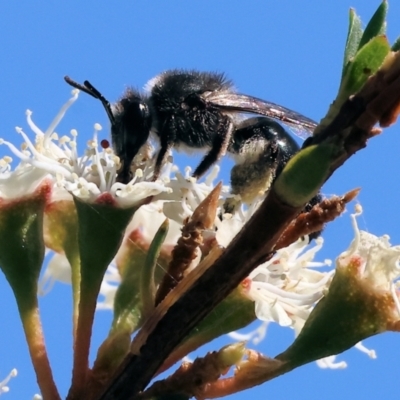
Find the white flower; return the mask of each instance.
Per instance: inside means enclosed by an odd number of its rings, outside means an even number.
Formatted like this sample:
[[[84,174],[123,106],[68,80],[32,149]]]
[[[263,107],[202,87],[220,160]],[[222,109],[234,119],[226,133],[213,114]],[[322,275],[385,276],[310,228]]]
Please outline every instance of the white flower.
[[[21,151],[10,142],[0,139],[0,144],[5,144],[20,161],[19,165],[12,171],[10,165],[12,159],[8,156],[0,160],[0,197],[17,197],[32,191],[44,177],[51,177],[54,183],[54,189],[58,188],[57,197],[64,198],[71,194],[87,201],[92,202],[106,192],[113,196],[117,204],[123,207],[128,207],[135,204],[148,197],[170,190],[161,183],[153,182],[146,182],[143,171],[138,169],[132,182],[126,185],[116,182],[117,171],[119,166],[119,160],[110,148],[99,148],[97,139],[98,133],[102,128],[98,123],[94,125],[93,139],[88,141],[84,156],[78,157],[77,131],[72,129],[69,136],[65,135],[59,137],[55,129],[69,108],[77,100],[79,91],[75,89],[71,98],[60,110],[48,128],[44,131],[37,127],[31,118],[32,112],[27,110],[27,123],[35,135],[34,141],[20,128],[15,128],[24,140]]]
[[[380,291],[386,291],[391,293],[395,305],[397,309],[397,317],[400,317],[400,305],[398,289],[400,285],[400,265],[399,261],[400,257],[400,246],[391,246],[388,235],[378,237],[370,233],[360,230],[357,224],[356,217],[360,215],[363,210],[359,207],[356,213],[351,215],[353,228],[355,233],[355,237],[348,250],[342,253],[337,260],[337,268],[349,265],[353,260],[357,263],[359,276],[375,290]]]
[[[315,245],[306,250],[308,239],[299,240],[286,248],[277,251],[272,259],[256,268],[249,276],[245,284],[249,298],[255,301],[255,310],[257,318],[263,321],[273,321],[283,326],[290,326],[298,332],[304,324],[316,302],[322,297],[330,282],[333,272],[320,272],[310,268],[330,265],[330,261],[319,263],[313,261],[315,255],[322,246],[323,238],[318,238]]]

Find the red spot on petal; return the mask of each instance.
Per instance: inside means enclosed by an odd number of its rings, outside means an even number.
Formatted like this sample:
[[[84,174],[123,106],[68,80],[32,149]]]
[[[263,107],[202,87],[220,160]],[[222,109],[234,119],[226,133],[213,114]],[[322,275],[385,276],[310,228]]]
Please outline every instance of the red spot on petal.
[[[97,204],[101,204],[106,205],[118,207],[114,197],[110,194],[111,193],[106,192],[98,196],[98,197],[95,202]]]
[[[249,290],[251,286],[252,280],[249,278],[245,278],[241,283],[242,288],[245,290]]]

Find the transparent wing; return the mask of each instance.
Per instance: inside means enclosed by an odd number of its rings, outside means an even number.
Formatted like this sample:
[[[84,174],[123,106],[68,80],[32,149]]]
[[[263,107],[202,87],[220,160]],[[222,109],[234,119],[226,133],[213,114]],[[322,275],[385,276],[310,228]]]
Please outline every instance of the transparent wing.
[[[279,121],[289,126],[292,131],[298,136],[305,138],[311,135],[318,124],[311,119],[301,114],[279,105],[257,98],[251,96],[233,93],[208,92],[207,94],[202,95],[203,100],[212,105],[224,110],[245,113],[251,113],[266,116]]]

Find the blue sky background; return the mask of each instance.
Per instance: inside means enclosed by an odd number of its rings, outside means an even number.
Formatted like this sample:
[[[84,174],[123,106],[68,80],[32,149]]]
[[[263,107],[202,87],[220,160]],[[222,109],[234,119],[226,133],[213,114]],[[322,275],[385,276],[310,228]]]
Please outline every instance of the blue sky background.
[[[223,71],[235,82],[239,91],[278,103],[319,121],[337,92],[347,28],[349,7],[354,7],[366,23],[379,4],[376,0],[297,1],[239,0],[211,2],[195,0],[98,2],[93,0],[82,2],[75,1],[64,2],[2,2],[0,6],[0,88],[0,136],[19,143],[14,127],[18,125],[27,129],[24,111],[29,108],[37,125],[45,129],[65,101],[69,98],[71,89],[62,80],[66,73],[80,82],[88,78],[110,100],[115,101],[127,85],[141,88],[148,80],[164,70],[174,68],[190,68],[207,71]],[[366,340],[364,344],[377,351],[378,359],[373,360],[353,349],[338,357],[349,364],[346,370],[328,371],[311,364],[262,386],[231,397],[239,400],[251,395],[253,399],[313,399],[392,398],[400,371],[398,338],[393,333]],[[365,210],[359,221],[362,228],[378,235],[389,234],[393,244],[400,244],[400,216],[395,204],[399,193],[398,172],[400,168],[399,143],[400,124],[371,141],[370,146],[354,157],[332,177],[322,190],[326,195],[341,194],[355,187],[362,187],[359,199]],[[11,390],[4,399],[30,399],[38,390],[12,294],[4,278],[0,276],[1,310],[2,327],[0,337],[0,378],[16,367],[20,374],[10,382]],[[40,301],[48,349],[56,381],[63,396],[68,391],[71,373],[70,287],[57,283],[54,290]],[[105,128],[102,133],[107,138],[108,120],[100,104],[83,94],[57,129],[58,133],[68,133],[71,128],[78,129],[82,143],[91,137],[93,122],[99,122]],[[348,213],[328,227],[324,234],[326,243],[319,259],[335,257],[348,246],[353,234]],[[293,331],[272,326],[268,332],[267,340],[256,348],[273,357],[291,343]],[[391,0],[388,21],[388,36],[392,42],[400,33],[400,3]],[[94,342],[99,344],[110,323],[111,313],[97,314]],[[213,348],[218,348],[227,341],[220,340]],[[0,148],[0,155],[4,154],[5,148]]]

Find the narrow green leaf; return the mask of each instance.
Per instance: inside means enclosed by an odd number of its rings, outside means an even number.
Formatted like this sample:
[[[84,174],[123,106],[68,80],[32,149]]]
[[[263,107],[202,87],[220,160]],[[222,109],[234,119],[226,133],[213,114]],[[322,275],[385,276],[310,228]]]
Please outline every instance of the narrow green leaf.
[[[159,258],[160,250],[168,231],[168,219],[160,227],[152,241],[149,249],[140,247],[140,245],[136,244],[133,238],[125,245],[126,249],[126,254],[122,257],[124,261],[120,263],[119,268],[123,266],[122,271],[121,282],[117,290],[114,301],[114,316],[110,333],[110,337],[117,332],[125,331],[134,332],[139,326],[143,317],[149,314],[154,307],[155,291],[154,277],[155,271],[155,267],[164,263]]]
[[[210,312],[205,318],[188,336],[187,339],[202,342],[201,345],[222,335],[239,329],[246,326],[255,320],[255,307],[254,302],[250,300],[241,293],[240,289],[236,289],[225,299]]]
[[[114,315],[111,329],[110,336],[116,332],[127,331],[131,333],[138,327],[142,318],[142,306],[140,294],[140,286],[142,269],[145,262],[146,255],[145,250],[137,246],[132,242],[131,250],[128,254],[127,260],[122,271],[121,282],[114,297]]]
[[[157,261],[161,250],[161,247],[164,242],[168,232],[169,226],[169,220],[165,219],[164,223],[159,228],[151,243],[141,275],[141,286],[140,291],[142,302],[144,316],[148,316],[151,313],[155,306],[155,300],[156,292],[154,278],[155,269],[157,265]]]
[[[388,4],[386,0],[384,0],[378,8],[372,17],[365,29],[362,37],[360,41],[359,48],[363,47],[366,44],[375,37],[379,35],[384,35],[386,30],[386,16],[388,8]]]
[[[139,288],[141,265],[135,261],[129,265],[129,267],[124,271],[124,275],[115,295],[114,304],[114,317],[109,335],[111,336],[119,332],[127,331],[131,333],[139,326],[142,316],[142,306],[139,292]]]
[[[359,47],[359,45],[363,32],[361,26],[361,21],[358,15],[356,14],[354,9],[350,9],[349,16],[349,25],[348,32],[345,49],[343,65],[342,76],[345,74],[346,67],[348,63],[355,55]]]
[[[194,350],[220,336],[247,326],[256,319],[254,302],[242,294],[241,289],[237,288],[208,314],[203,321],[199,323],[196,327],[174,351],[170,356],[167,363],[171,365]]]
[[[395,52],[400,50],[400,37],[398,37],[393,44],[391,48],[392,51],[396,51]]]
[[[340,91],[340,98],[346,98],[350,95],[356,93],[363,85],[369,76],[375,73],[382,64],[384,59],[390,50],[390,46],[385,36],[377,36],[371,40],[359,50],[353,60],[351,61],[346,69],[346,73],[342,80]]]

